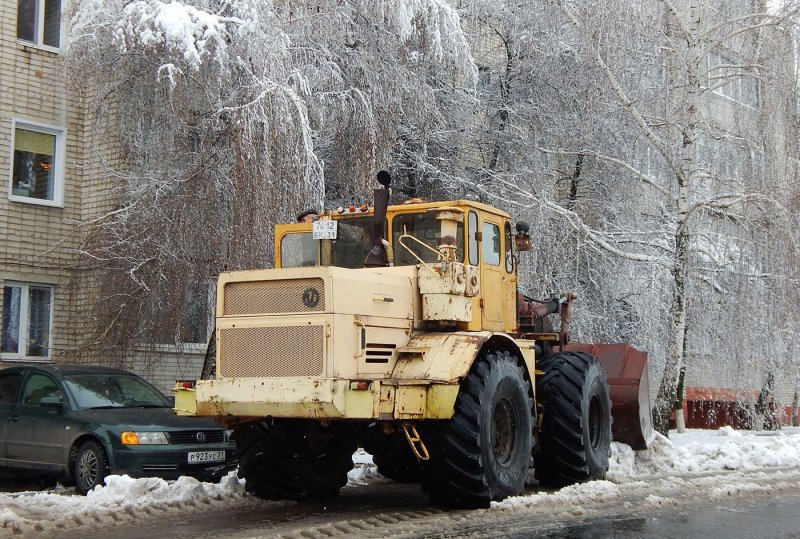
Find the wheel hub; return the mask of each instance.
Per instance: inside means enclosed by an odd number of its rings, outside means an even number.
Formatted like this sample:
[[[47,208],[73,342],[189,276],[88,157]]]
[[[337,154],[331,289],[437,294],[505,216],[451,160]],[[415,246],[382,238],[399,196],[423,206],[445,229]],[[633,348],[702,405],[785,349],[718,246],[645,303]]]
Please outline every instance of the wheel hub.
[[[90,487],[94,486],[98,472],[98,461],[95,454],[88,450],[81,455],[78,465],[78,475],[80,480],[86,487]]]
[[[493,454],[496,461],[501,464],[507,464],[511,459],[514,452],[516,423],[516,417],[512,403],[509,399],[503,398],[496,403],[493,414],[493,429],[494,433]]]
[[[598,395],[594,394],[590,400],[588,418],[589,425],[588,432],[590,446],[594,449],[597,449],[600,445],[602,438],[601,428],[603,424],[603,412],[601,402]]]

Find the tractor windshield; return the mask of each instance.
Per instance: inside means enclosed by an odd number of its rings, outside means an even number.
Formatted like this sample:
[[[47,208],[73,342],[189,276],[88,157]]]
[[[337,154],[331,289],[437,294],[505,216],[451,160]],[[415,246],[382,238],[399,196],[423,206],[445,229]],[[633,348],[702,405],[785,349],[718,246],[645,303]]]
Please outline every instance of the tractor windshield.
[[[420,262],[410,251],[410,250],[426,263],[435,263],[438,259],[438,251],[441,225],[436,213],[432,211],[421,213],[397,214],[392,220],[392,242],[394,253],[394,265],[414,265]],[[464,230],[463,223],[459,223],[457,227],[456,246],[456,260],[463,261],[464,257]],[[400,237],[404,234],[410,235],[431,248],[428,249],[413,240],[405,239],[400,243]]]
[[[337,240],[313,240],[311,232],[302,232],[287,234],[281,241],[281,266],[286,268],[293,267],[315,266],[321,255],[321,264],[349,268],[362,268],[371,248],[372,216],[367,215],[337,219]],[[406,238],[402,242],[427,264],[437,262],[440,231],[440,225],[435,212],[428,211],[420,213],[404,213],[392,217],[392,243],[394,254],[394,266],[416,265],[420,261],[399,243],[399,237],[407,233],[431,248],[426,248],[415,241]],[[464,261],[464,227],[460,222],[457,229],[456,246],[456,260]]]

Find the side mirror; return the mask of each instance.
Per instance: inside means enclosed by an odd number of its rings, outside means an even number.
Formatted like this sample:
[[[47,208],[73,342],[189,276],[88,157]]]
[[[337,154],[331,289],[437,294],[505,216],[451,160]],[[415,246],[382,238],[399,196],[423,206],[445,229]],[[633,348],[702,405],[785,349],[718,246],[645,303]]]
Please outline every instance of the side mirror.
[[[66,405],[61,397],[55,396],[46,396],[41,399],[38,406],[45,408],[66,409]]]
[[[517,252],[528,251],[532,249],[531,239],[529,234],[530,226],[527,222],[521,221],[516,224],[517,233],[514,237],[515,248]]]

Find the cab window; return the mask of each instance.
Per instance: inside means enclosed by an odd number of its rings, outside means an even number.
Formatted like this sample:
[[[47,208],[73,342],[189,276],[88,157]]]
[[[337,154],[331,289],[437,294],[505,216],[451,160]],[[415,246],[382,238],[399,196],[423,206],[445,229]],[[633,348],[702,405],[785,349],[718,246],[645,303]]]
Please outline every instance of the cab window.
[[[493,223],[484,222],[482,229],[482,254],[484,262],[487,264],[498,266],[500,263],[501,245],[500,230],[499,226]]]
[[[513,236],[511,230],[511,226],[509,222],[506,222],[504,226],[505,230],[505,244],[506,248],[505,252],[505,256],[506,270],[508,274],[513,273],[514,269],[514,255],[512,247],[513,245]]]
[[[367,257],[372,247],[371,238],[374,220],[371,216],[339,219],[338,224],[337,238],[331,241],[330,264],[334,266],[349,268],[362,268]]]
[[[317,242],[312,237],[311,232],[303,232],[299,233],[291,233],[284,236],[281,240],[280,248],[281,250],[281,266],[285,268],[311,266],[315,266],[317,261]]]
[[[392,221],[392,241],[395,265],[417,265],[420,261],[411,254],[410,250],[426,263],[434,263],[438,261],[438,251],[441,226],[435,211],[394,215]],[[464,261],[464,228],[463,223],[458,223],[456,238],[456,260]],[[407,233],[431,248],[429,249],[410,239],[404,239],[403,243],[408,249],[399,243],[400,237]]]
[[[478,219],[477,214],[473,211],[468,212],[468,232],[469,236],[468,243],[468,260],[470,265],[477,266],[479,262],[479,234]]]

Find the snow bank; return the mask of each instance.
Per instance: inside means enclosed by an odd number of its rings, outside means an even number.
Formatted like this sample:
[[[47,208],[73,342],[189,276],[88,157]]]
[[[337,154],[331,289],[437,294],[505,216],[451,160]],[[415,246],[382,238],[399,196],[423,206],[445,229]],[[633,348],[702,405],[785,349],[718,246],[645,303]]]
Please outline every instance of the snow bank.
[[[651,492],[654,484],[671,485],[680,490],[702,492],[705,497],[723,499],[736,494],[764,494],[782,486],[761,481],[757,470],[775,467],[800,467],[800,428],[787,428],[777,432],[739,432],[726,427],[716,431],[691,430],[683,434],[672,433],[669,439],[658,435],[647,451],[635,451],[624,445],[613,442],[608,480],[570,486],[554,492],[539,492],[491,504],[493,508],[505,510],[523,507],[537,507],[577,515],[585,514],[592,506],[613,501],[627,506],[633,496],[646,507],[670,506],[674,501],[660,491],[657,495]],[[104,486],[98,487],[86,496],[75,495],[73,489],[61,486],[41,492],[0,493],[0,536],[6,532],[29,535],[78,526],[101,526],[159,511],[180,512],[213,504],[225,504],[245,496],[244,483],[232,472],[216,484],[200,482],[187,476],[171,482],[156,478],[134,479],[127,476],[109,476]],[[378,473],[371,456],[360,449],[353,456],[354,468],[348,475],[350,489],[384,479]],[[715,471],[736,470],[725,480]],[[787,484],[798,480],[795,474],[786,478]]]
[[[17,534],[33,534],[49,530],[91,523],[98,525],[109,524],[125,517],[136,518],[142,510],[152,507],[167,508],[172,507],[176,508],[219,500],[238,498],[244,496],[244,485],[236,477],[235,472],[231,472],[217,484],[207,483],[188,477],[182,477],[175,481],[170,482],[157,478],[134,479],[127,476],[108,475],[104,486],[98,486],[84,497],[75,494],[73,489],[60,486],[44,492],[34,492],[0,493],[0,533],[4,529]]]
[[[774,487],[756,482],[756,477],[745,480],[738,476],[729,481],[721,481],[718,476],[700,477],[700,474],[721,471],[753,470],[777,467],[800,467],[800,428],[788,428],[775,432],[736,431],[729,426],[716,430],[689,430],[684,433],[671,432],[669,438],[656,434],[648,450],[635,451],[625,444],[612,443],[609,470],[605,480],[566,487],[554,492],[542,492],[529,495],[509,498],[491,506],[503,510],[525,507],[541,507],[578,514],[586,510],[582,506],[618,499],[649,488],[650,482],[662,480],[679,486],[691,481],[693,489],[704,492],[708,498],[724,499],[732,495],[770,493]],[[644,504],[651,506],[668,506],[675,503],[673,499],[652,495],[643,498]],[[686,475],[693,477],[697,473],[697,478],[685,479]]]
[[[671,432],[669,439],[657,434],[648,451],[634,451],[624,444],[613,443],[610,468],[606,478],[618,482],[649,474],[690,473],[726,470],[749,470],[767,467],[800,466],[800,431],[796,428],[789,428],[774,432],[746,431],[737,431],[728,426],[715,431],[701,430],[689,430],[684,433]]]

